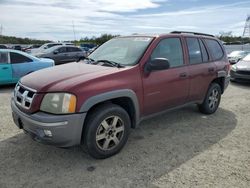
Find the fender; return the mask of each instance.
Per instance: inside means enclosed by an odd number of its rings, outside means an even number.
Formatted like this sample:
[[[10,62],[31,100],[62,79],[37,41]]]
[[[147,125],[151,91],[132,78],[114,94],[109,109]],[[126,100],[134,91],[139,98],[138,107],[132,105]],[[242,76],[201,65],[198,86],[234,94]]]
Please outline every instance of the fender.
[[[133,90],[127,89],[123,89],[119,90],[116,90],[104,93],[99,94],[89,98],[83,103],[80,109],[80,112],[87,112],[90,108],[99,103],[109,100],[122,97],[127,97],[131,99],[133,103],[135,111],[135,125],[138,125],[140,120],[140,112],[139,105],[138,101],[137,96]]]
[[[222,78],[220,77],[226,78],[227,76],[227,75],[226,71],[222,70],[220,71],[218,71],[217,76],[217,78]]]

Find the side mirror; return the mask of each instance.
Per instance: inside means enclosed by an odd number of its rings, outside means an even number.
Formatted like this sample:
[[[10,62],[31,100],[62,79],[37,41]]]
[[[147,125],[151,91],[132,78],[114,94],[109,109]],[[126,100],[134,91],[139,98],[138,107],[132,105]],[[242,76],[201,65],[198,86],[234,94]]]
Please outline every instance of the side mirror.
[[[148,73],[152,71],[164,70],[169,69],[170,65],[169,60],[165,58],[156,58],[152,60],[145,65],[145,72]]]
[[[52,53],[57,54],[60,52],[57,50],[56,50]]]

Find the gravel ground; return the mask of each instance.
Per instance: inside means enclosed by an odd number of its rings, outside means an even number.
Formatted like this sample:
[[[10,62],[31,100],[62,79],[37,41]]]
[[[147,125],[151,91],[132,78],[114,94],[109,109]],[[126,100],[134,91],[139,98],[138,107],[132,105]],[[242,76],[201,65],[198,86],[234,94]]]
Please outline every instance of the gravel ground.
[[[62,149],[37,143],[32,140],[15,126],[12,120],[10,106],[11,86],[0,88],[0,187],[27,187],[99,187],[189,187],[250,187],[250,89],[250,85],[240,84],[231,84],[222,99],[221,106],[215,115],[205,116],[199,113],[195,105],[165,114],[143,122],[140,127],[132,131],[128,142],[122,152],[111,158],[103,160],[96,160],[91,158],[78,147],[67,149]]]

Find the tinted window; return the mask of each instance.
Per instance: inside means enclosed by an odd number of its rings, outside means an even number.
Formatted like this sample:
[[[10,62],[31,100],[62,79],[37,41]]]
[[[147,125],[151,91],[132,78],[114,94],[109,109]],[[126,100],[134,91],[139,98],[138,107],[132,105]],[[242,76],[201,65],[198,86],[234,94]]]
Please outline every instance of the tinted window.
[[[48,43],[47,48],[50,48],[54,46],[63,45],[61,44],[49,44]]]
[[[0,52],[0,64],[4,64],[8,63],[8,53],[6,52]]]
[[[61,53],[65,53],[66,51],[66,47],[62,47],[58,49],[58,52]]]
[[[205,39],[205,41],[209,50],[209,51],[211,54],[213,58],[213,60],[218,60],[222,58],[224,54],[222,49],[219,43],[215,40],[209,39]]]
[[[77,52],[82,50],[76,47],[67,47],[67,51],[70,52]]]
[[[199,42],[197,38],[187,38],[187,42],[189,55],[189,63],[191,64],[195,64],[202,63],[202,56]]]
[[[199,40],[200,41],[200,45],[201,49],[203,62],[208,62],[209,60],[208,53],[204,44],[203,41]]]
[[[29,58],[20,54],[12,52],[10,52],[10,59],[12,64],[19,63],[32,62],[32,59]]]
[[[170,38],[166,39],[163,39],[157,46],[154,50],[151,56],[151,59],[158,58],[165,58],[169,60],[170,66],[171,67],[176,67],[180,66],[184,64],[183,58],[183,54],[181,42],[179,38]]]

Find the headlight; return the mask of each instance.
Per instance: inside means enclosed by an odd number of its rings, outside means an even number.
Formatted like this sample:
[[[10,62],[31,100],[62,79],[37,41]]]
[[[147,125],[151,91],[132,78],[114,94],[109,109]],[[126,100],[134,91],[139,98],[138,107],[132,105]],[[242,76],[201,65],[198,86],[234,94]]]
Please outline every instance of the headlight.
[[[237,71],[237,69],[236,65],[232,65],[231,68],[232,71]]]
[[[55,114],[63,114],[74,113],[76,109],[76,98],[74,95],[66,93],[49,93],[44,96],[44,97],[41,104],[40,109],[42,111]]]

